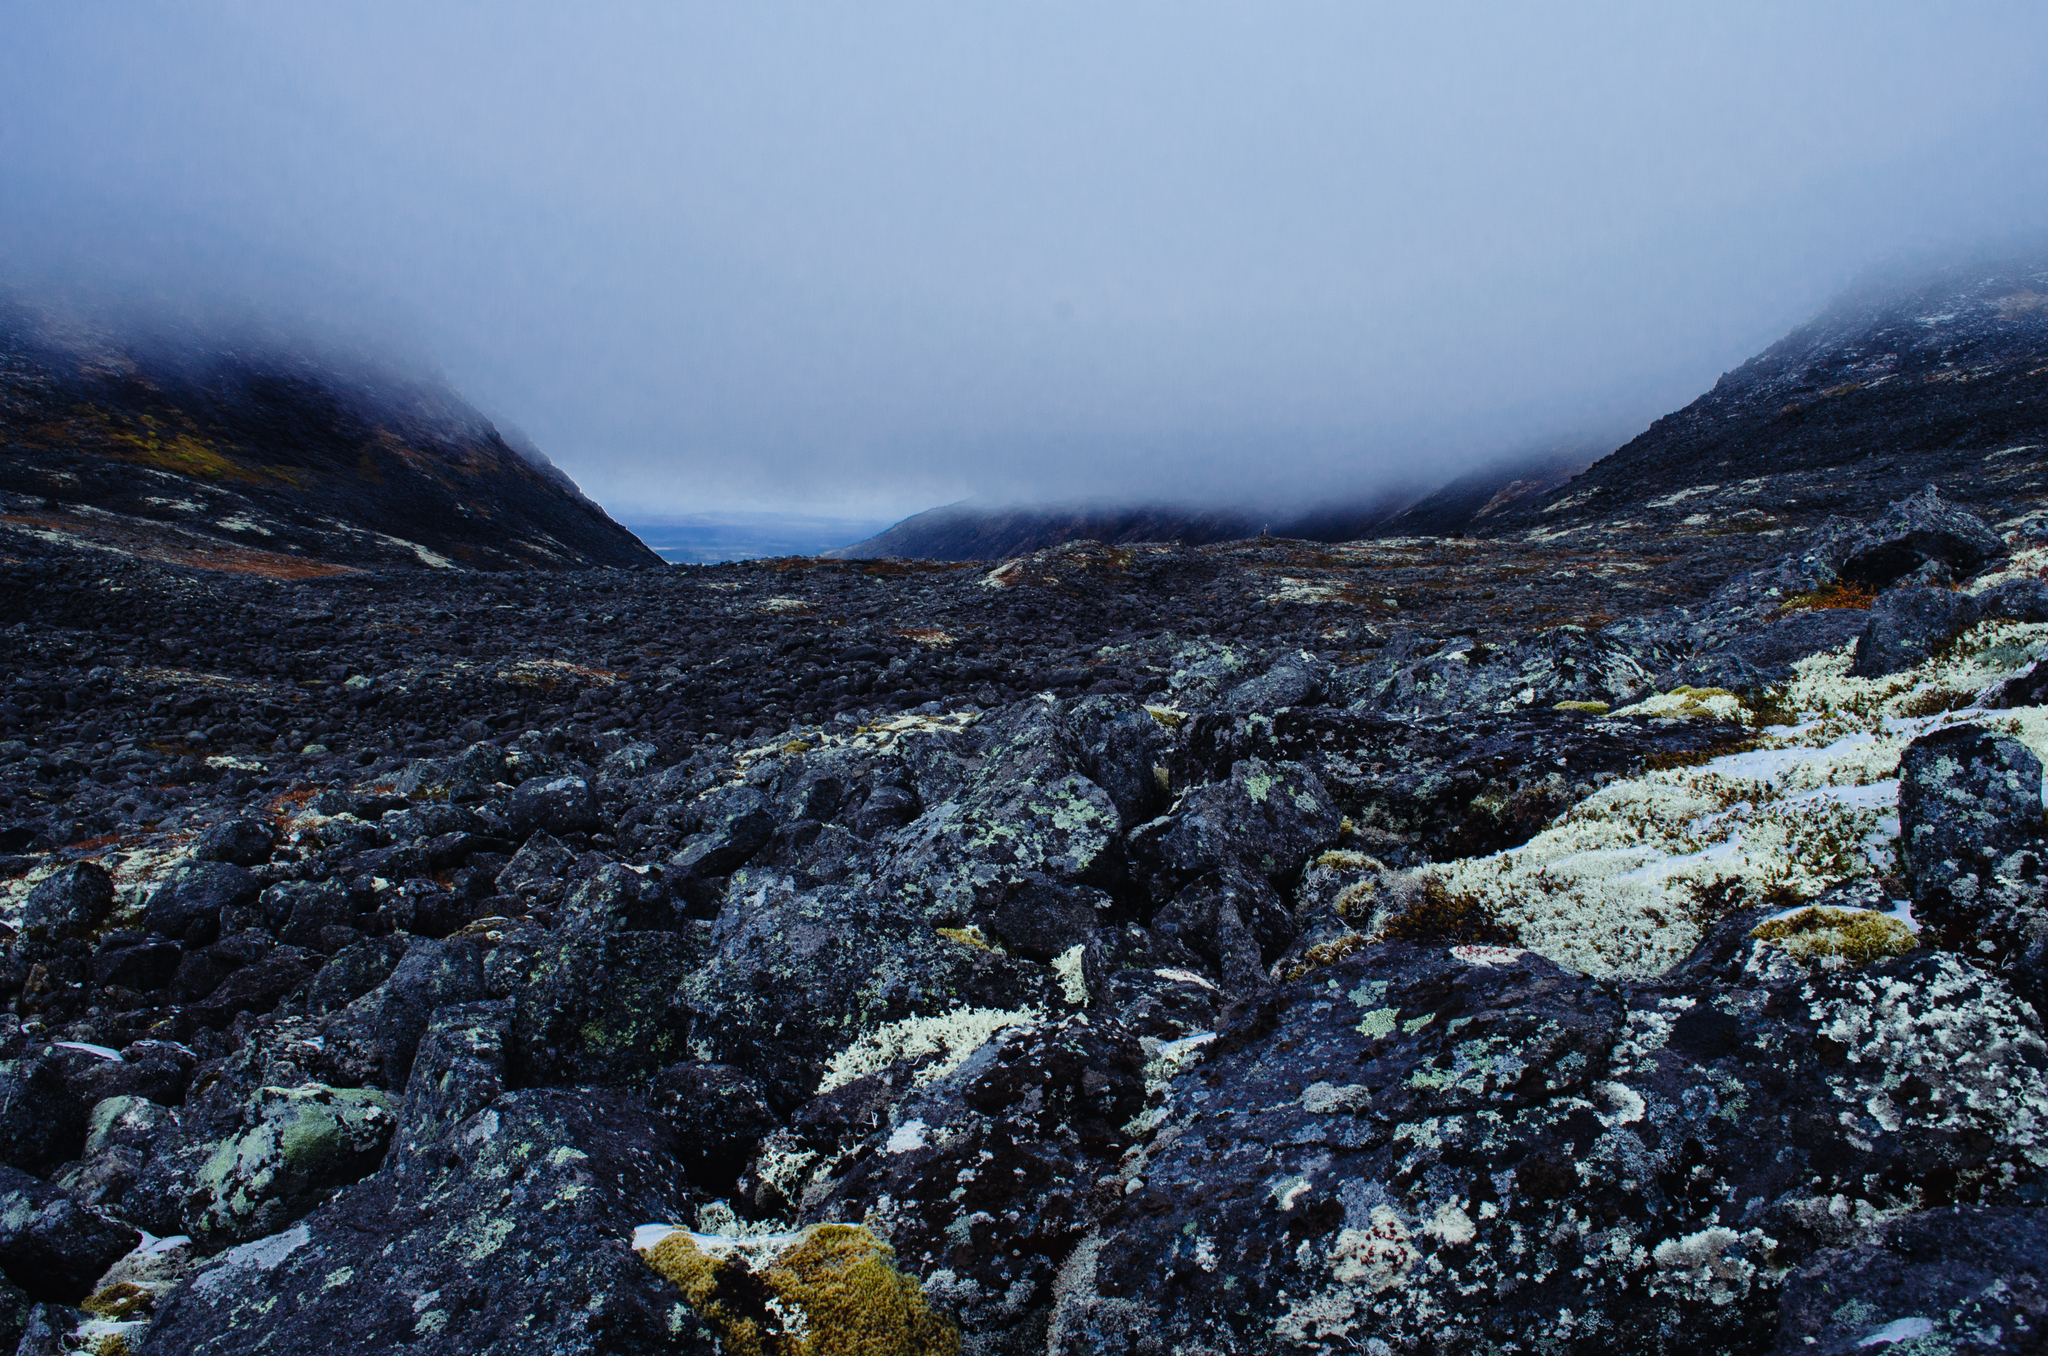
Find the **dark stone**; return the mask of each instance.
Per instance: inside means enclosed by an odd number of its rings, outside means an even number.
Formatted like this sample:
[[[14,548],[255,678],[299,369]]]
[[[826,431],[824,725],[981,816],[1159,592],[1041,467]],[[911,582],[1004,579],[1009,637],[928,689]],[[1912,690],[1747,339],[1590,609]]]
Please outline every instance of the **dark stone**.
[[[734,785],[710,792],[692,807],[692,818],[699,826],[670,861],[669,873],[679,878],[707,878],[727,875],[746,863],[768,840],[777,826],[763,791],[749,785]]]
[[[33,936],[69,937],[87,934],[103,920],[113,908],[114,890],[111,875],[95,862],[75,862],[61,868],[30,890],[20,909],[21,930]]]
[[[92,971],[94,982],[100,985],[112,985],[144,992],[161,988],[170,983],[182,956],[181,950],[174,942],[156,941],[125,946],[100,952],[93,958]]]
[[[1869,1351],[1939,1351],[1964,1356],[2041,1351],[2048,1343],[2048,1213],[2038,1208],[1957,1207],[1885,1220],[1869,1243],[1821,1253],[1786,1278],[1774,1356],[1856,1356]]]
[[[760,1084],[736,1067],[708,1063],[680,1063],[663,1070],[655,1077],[649,1098],[650,1111],[668,1127],[691,1181],[711,1196],[730,1196],[741,1170],[762,1139],[780,1127],[782,1121],[770,1105]]]
[[[1944,500],[1935,486],[1929,485],[1920,493],[1893,504],[1883,516],[1864,529],[1836,569],[1842,579],[1873,590],[1887,589],[1902,577],[1932,564],[1940,567],[1954,580],[1962,580],[2008,552],[2003,540],[1980,519]]]
[[[558,836],[598,828],[601,823],[597,801],[587,781],[579,775],[533,777],[521,783],[511,798],[506,814],[513,832],[520,840],[540,831]]]
[[[1969,596],[1942,588],[1904,588],[1883,594],[1874,605],[1859,640],[1852,674],[1861,677],[1881,677],[1922,663],[1942,644],[1976,621],[1975,607]]]
[[[73,1304],[90,1293],[94,1282],[117,1260],[141,1242],[141,1234],[133,1228],[110,1221],[82,1207],[64,1191],[11,1167],[0,1166],[0,1264],[9,1278],[33,1296]]]
[[[347,1190],[284,1234],[231,1252],[163,1302],[148,1337],[151,1356],[226,1356],[261,1349],[329,1356],[370,1356],[401,1349],[438,1355],[707,1356],[714,1349],[678,1304],[677,1293],[630,1250],[634,1228],[663,1219],[689,1224],[688,1192],[664,1137],[635,1097],[596,1089],[532,1089],[504,1093],[408,1157],[406,1172],[383,1171]]]
[[[1917,916],[1934,927],[1972,930],[1985,922],[1994,903],[1987,892],[1994,875],[2032,878],[2022,862],[2002,871],[2016,854],[2043,855],[2042,764],[2025,745],[1970,724],[1943,728],[1915,740],[1902,756],[1899,769],[1900,857],[1914,892]]]
[[[195,860],[225,862],[244,867],[253,866],[268,860],[275,845],[277,835],[268,824],[255,819],[237,818],[214,825],[204,832],[194,845],[192,855]]]
[[[975,920],[1014,954],[1035,961],[1049,961],[1075,946],[1085,944],[1096,932],[1099,912],[1106,911],[1112,902],[1104,892],[1085,886],[1068,885],[1034,873],[994,885],[977,904]]]
[[[547,833],[540,832],[532,835],[496,877],[495,887],[499,893],[518,896],[532,905],[559,903],[568,887],[567,878],[576,866],[576,855],[564,844]]]
[[[59,1065],[47,1058],[23,1058],[0,1062],[0,1163],[31,1172],[42,1172],[74,1155],[84,1130],[86,1111],[67,1085]]]
[[[704,957],[692,938],[670,932],[593,932],[568,933],[537,951],[517,998],[513,1029],[514,1057],[522,1079],[530,1083],[616,1084],[643,1079],[685,1054],[690,1015],[685,1001],[685,981]]]
[[[226,862],[199,862],[179,866],[151,896],[146,911],[147,926],[153,933],[190,944],[204,945],[218,935],[222,908],[254,901],[262,891],[259,879],[243,868]]]

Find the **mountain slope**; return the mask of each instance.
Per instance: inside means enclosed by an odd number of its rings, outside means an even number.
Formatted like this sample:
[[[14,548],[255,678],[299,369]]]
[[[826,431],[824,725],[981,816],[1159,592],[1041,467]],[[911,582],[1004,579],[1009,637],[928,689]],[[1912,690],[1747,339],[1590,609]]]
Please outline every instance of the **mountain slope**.
[[[1881,280],[1848,292],[1806,324],[1720,379],[1713,389],[1543,498],[1499,514],[1478,530],[1484,535],[1630,529],[1685,535],[1780,531],[1813,525],[1831,514],[1863,517],[1933,481],[1949,497],[1993,518],[2016,517],[2048,502],[2048,257],[1957,266],[1909,281]]]
[[[491,423],[439,381],[316,352],[304,345],[229,339],[193,331],[98,324],[0,294],[0,514],[18,530],[64,533],[111,549],[198,564],[286,575],[403,564],[505,569],[656,564],[659,558],[584,496],[530,444],[510,444]]]

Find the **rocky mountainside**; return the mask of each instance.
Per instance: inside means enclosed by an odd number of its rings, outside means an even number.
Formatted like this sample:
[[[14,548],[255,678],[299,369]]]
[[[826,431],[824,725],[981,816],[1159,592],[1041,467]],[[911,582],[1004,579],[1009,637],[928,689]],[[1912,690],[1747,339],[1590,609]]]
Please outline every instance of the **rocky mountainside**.
[[[659,560],[522,440],[517,448],[440,382],[321,353],[303,342],[225,338],[188,327],[111,323],[0,292],[0,521],[13,535],[57,533],[115,553],[292,578],[356,568],[418,563],[489,570],[654,564]]]
[[[366,571],[295,580],[104,554],[52,533],[0,560],[0,1336],[25,1352],[1032,1353],[2037,1351],[2048,1328],[2048,906],[2041,756],[2048,751],[2048,548],[1927,492],[1795,540],[1740,533],[1644,557],[1586,538],[1056,547],[989,567],[800,559],[649,572]]]
[[[1931,482],[1953,499],[1994,520],[2040,508],[2048,491],[2048,262],[2033,257],[1958,266],[1925,278],[1875,280],[1837,300],[1820,315],[1724,377],[1702,398],[1657,423],[1571,482],[1476,529],[1485,535],[1582,531],[1605,535],[1626,528],[1667,540],[1732,532],[1774,532],[1812,527],[1831,514],[1865,516]]]

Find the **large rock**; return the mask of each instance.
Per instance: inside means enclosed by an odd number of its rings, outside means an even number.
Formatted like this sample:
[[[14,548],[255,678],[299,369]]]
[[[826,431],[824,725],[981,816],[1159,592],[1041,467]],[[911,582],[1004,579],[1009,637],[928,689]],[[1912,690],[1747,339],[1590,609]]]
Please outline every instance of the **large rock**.
[[[642,1080],[683,1056],[690,1023],[685,997],[685,983],[704,957],[694,937],[659,931],[587,932],[565,933],[538,950],[517,996],[513,1032],[516,1063],[526,1082],[605,1084]]]
[[[192,862],[175,869],[150,897],[146,912],[146,924],[153,934],[202,946],[218,936],[222,909],[251,902],[261,894],[261,882],[247,870],[228,862]]]
[[[756,787],[741,784],[720,788],[706,794],[690,807],[689,820],[697,827],[668,865],[670,873],[680,879],[726,876],[743,865],[766,843],[775,830],[776,821],[766,795]]]
[[[1849,544],[1835,570],[1843,580],[1874,590],[1883,590],[1909,574],[1926,574],[1931,582],[1945,583],[1965,578],[2008,553],[2004,540],[1977,517],[1945,501],[1931,483],[1920,493],[1891,505],[1885,515],[1870,524]]]
[[[1620,992],[1511,948],[1387,945],[1353,953],[1244,1010],[1167,1089],[1119,1210],[1076,1250],[1059,1288],[1047,1350],[1072,1355],[1181,1349],[1288,1351],[1362,1349],[1373,1338],[1396,1350],[1479,1350],[1538,1341],[1554,1352],[1746,1353],[1767,1345],[1778,1324],[1778,1276],[1821,1248],[1854,1245],[1887,1212],[1994,1199],[2048,1172],[2048,1054],[2030,1010],[1996,979],[1943,954],[1817,969],[1745,931],[1725,955],[1702,963],[1719,981]]]
[[[631,1252],[633,1230],[650,1221],[690,1222],[688,1194],[668,1145],[635,1097],[601,1090],[538,1089],[504,1093],[410,1154],[407,1173],[379,1172],[283,1232],[231,1249],[163,1303],[147,1339],[150,1356],[222,1356],[260,1350],[324,1356],[370,1356],[400,1349],[428,1356],[656,1356],[711,1352],[677,1293]]]
[[[1859,677],[1880,677],[1919,665],[1931,656],[1939,646],[1975,622],[1977,613],[1971,597],[1945,588],[1901,588],[1882,595],[1873,606],[1859,638],[1852,674]]]
[[[583,777],[572,775],[533,777],[521,783],[510,799],[507,814],[513,832],[521,839],[538,832],[560,835],[594,829],[602,825],[597,800],[588,783]]]
[[[39,1173],[72,1156],[84,1133],[87,1108],[81,1106],[55,1059],[35,1056],[0,1062],[0,1164]]]
[[[226,862],[245,867],[253,866],[268,860],[276,843],[276,833],[272,827],[260,820],[248,818],[235,818],[214,825],[201,834],[192,848],[193,860]]]
[[[1254,756],[1233,764],[1226,779],[1190,790],[1168,817],[1144,826],[1141,851],[1164,867],[1164,879],[1187,881],[1225,867],[1287,882],[1314,852],[1337,841],[1342,815],[1317,776],[1301,762],[1270,763]]]
[[[84,1297],[108,1267],[142,1241],[138,1230],[109,1220],[79,1205],[67,1192],[12,1168],[0,1167],[0,1266],[15,1283],[37,1298],[73,1303]]]
[[[1821,1253],[1786,1278],[1775,1356],[1860,1356],[1871,1351],[1940,1352],[1963,1356],[2039,1351],[2048,1345],[2048,1213],[2040,1209],[1956,1207],[1885,1220],[1869,1243]]]
[[[486,997],[481,953],[476,942],[460,938],[444,940],[415,939],[386,979],[351,1003],[332,1022],[325,1037],[325,1061],[340,1083],[371,1083],[393,1090],[405,1088],[416,1049],[436,1009],[451,1004],[474,1002]]]
[[[1136,1037],[1113,1021],[1075,1017],[1063,1022],[1004,1031],[946,1077],[913,1088],[888,1108],[888,1120],[851,1151],[835,1158],[813,1186],[800,1217],[804,1222],[859,1219],[890,1242],[908,1270],[923,1277],[927,1294],[953,1311],[968,1331],[996,1338],[1042,1317],[1063,1256],[1122,1196],[1121,1160],[1133,1143],[1146,1100],[1145,1056]]]
[[[333,1189],[359,1180],[377,1167],[396,1124],[393,1096],[376,1089],[348,1089],[311,1084],[288,1088],[264,1087],[245,1110],[246,1129],[216,1145],[195,1168],[179,1208],[187,1234],[209,1248],[244,1242],[277,1232],[324,1201]]]
[[[2042,764],[2024,744],[1973,724],[1943,728],[1914,740],[1902,756],[1899,769],[1900,858],[1915,895],[1917,916],[1934,926],[1966,933],[1985,926],[2005,895],[2032,887],[2043,850]]]
[[[113,910],[114,890],[111,875],[96,862],[75,862],[60,869],[30,889],[19,914],[20,930],[34,937],[69,937],[87,934]]]

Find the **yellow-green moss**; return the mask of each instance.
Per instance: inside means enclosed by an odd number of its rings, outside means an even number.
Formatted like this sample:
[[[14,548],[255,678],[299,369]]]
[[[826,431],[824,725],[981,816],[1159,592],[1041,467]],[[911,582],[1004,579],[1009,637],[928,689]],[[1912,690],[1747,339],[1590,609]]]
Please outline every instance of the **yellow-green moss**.
[[[1917,944],[1912,932],[1901,920],[1869,911],[1811,907],[1787,917],[1766,922],[1752,930],[1752,937],[1775,944],[1796,959],[1813,961],[1835,956],[1857,965],[1911,952]]]
[[[116,1320],[128,1320],[139,1316],[151,1308],[154,1296],[150,1290],[130,1282],[120,1282],[104,1288],[81,1302],[79,1307],[89,1313]]]
[[[1596,715],[1606,715],[1610,709],[1609,703],[1597,701],[1564,701],[1555,704],[1554,709],[1559,711],[1578,712]]]
[[[1370,940],[1361,933],[1353,932],[1310,946],[1286,974],[1286,980],[1292,981],[1316,970],[1336,963],[1345,957],[1371,945]]]
[[[755,1274],[741,1260],[707,1254],[684,1232],[671,1235],[644,1254],[650,1267],[677,1286],[686,1301],[716,1331],[725,1350],[735,1356],[958,1356],[961,1338],[953,1325],[932,1311],[917,1281],[893,1267],[893,1251],[865,1227],[840,1224],[814,1225]],[[802,1313],[798,1331],[785,1326],[779,1314]]]

